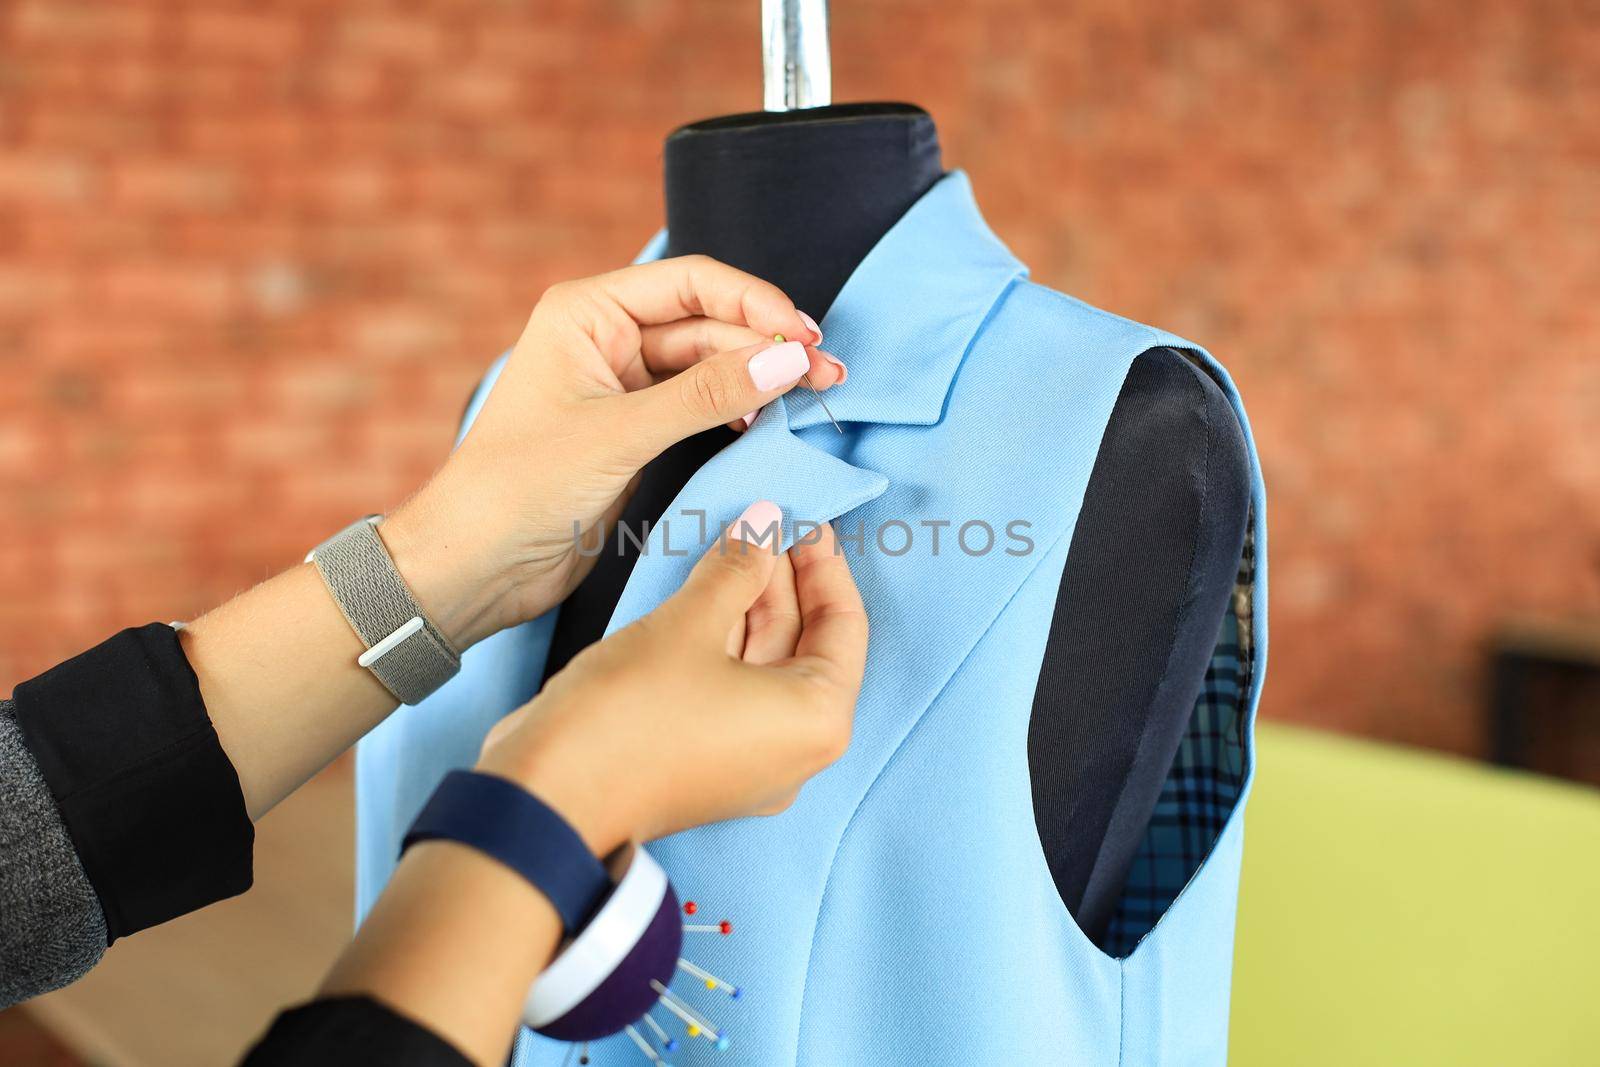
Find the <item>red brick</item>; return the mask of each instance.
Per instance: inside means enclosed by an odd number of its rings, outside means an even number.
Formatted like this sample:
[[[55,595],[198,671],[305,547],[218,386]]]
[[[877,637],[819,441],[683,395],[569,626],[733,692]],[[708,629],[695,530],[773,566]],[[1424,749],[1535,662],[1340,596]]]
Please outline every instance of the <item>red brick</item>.
[[[186,149],[205,159],[225,158],[247,160],[253,163],[276,161],[282,166],[305,157],[308,152],[313,129],[304,117],[284,110],[266,110],[240,114],[229,111],[186,113],[174,122],[175,136]]]
[[[350,107],[373,106],[392,102],[395,96],[395,89],[399,80],[379,61],[372,60],[363,62],[346,59],[340,62],[325,63],[305,72],[304,82],[308,96],[338,106]]]
[[[339,43],[356,56],[374,55],[419,64],[427,64],[446,60],[445,48],[450,35],[448,25],[438,14],[404,15],[392,12],[364,12],[346,16],[340,22],[338,35]]]
[[[302,366],[287,368],[275,377],[271,402],[275,408],[297,412],[337,412],[360,415],[372,401],[376,384],[372,375],[341,364],[337,357],[331,354],[321,359],[309,360]]]
[[[31,206],[52,205],[64,202],[84,202],[97,191],[99,169],[87,159],[70,154],[34,154],[25,152],[0,152],[0,202],[13,205],[24,204]]]
[[[105,309],[114,314],[159,314],[168,312],[193,316],[214,315],[229,309],[238,291],[237,279],[224,265],[210,263],[188,263],[152,259],[145,261],[126,262],[107,267],[103,273]]]
[[[412,307],[397,305],[362,311],[351,317],[350,339],[355,351],[381,361],[411,359],[436,354],[450,343],[456,328],[454,323],[440,315]]]
[[[515,109],[522,84],[516,67],[496,67],[479,64],[446,67],[435,73],[418,87],[418,91],[432,102],[454,111],[477,115]]]
[[[156,158],[131,158],[116,161],[112,169],[112,200],[119,209],[131,211],[169,210],[194,211],[216,211],[235,207],[239,202],[240,177],[233,169],[199,162]]]
[[[37,464],[45,443],[31,426],[0,423],[0,475],[9,470],[23,470]]]
[[[86,288],[81,274],[55,266],[14,264],[0,264],[0,316],[24,313],[33,315],[71,313],[74,305],[84,299]]]
[[[149,44],[160,18],[156,5],[131,3],[105,3],[94,0],[20,0],[9,14],[10,26],[17,44],[26,48],[74,47],[88,45],[109,45],[136,47]]]
[[[254,4],[240,9],[219,9],[210,5],[197,5],[184,13],[183,40],[187,47],[209,58],[235,59],[240,58],[293,63],[301,53],[306,40],[300,12],[286,6],[274,11],[270,4]]]

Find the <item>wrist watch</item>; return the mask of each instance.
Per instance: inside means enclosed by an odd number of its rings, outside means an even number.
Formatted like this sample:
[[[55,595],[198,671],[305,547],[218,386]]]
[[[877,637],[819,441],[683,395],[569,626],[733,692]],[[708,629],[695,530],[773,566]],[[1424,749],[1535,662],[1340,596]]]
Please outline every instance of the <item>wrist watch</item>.
[[[305,559],[315,566],[339,608],[367,650],[356,661],[371,672],[401,704],[417,704],[460,671],[460,653],[426,615],[398,572],[377,528],[382,516],[370,515],[358,520],[315,548]]]

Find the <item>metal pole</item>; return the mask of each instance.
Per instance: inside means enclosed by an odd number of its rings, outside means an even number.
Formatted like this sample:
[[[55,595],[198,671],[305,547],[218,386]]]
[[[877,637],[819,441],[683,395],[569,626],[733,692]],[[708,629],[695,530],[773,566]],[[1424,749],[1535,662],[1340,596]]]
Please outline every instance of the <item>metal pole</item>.
[[[825,106],[831,103],[831,66],[828,35],[828,0],[762,0],[764,87],[764,108],[768,111],[784,111]]]

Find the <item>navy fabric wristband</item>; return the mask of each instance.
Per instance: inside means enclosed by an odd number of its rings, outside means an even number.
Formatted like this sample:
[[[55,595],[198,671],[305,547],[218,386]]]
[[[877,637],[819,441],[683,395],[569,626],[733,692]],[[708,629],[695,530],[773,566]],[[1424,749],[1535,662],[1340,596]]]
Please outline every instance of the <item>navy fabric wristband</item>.
[[[452,840],[479,850],[517,872],[548,898],[558,913],[569,936],[583,928],[606,897],[612,885],[606,870],[573,828],[559,814],[535,796],[504,778],[458,769],[449,773],[440,783],[402,841],[401,852],[423,840]]]

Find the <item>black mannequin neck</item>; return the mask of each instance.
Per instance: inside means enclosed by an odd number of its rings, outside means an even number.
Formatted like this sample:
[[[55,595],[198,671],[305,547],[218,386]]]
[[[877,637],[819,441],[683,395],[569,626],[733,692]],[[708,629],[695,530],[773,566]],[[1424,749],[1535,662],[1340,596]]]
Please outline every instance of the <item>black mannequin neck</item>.
[[[788,112],[734,115],[688,125],[672,133],[665,145],[665,193],[670,255],[706,254],[776,283],[804,310],[819,319],[826,313],[853,270],[894,223],[943,175],[937,132],[929,114],[913,105],[891,103],[842,105]]]

